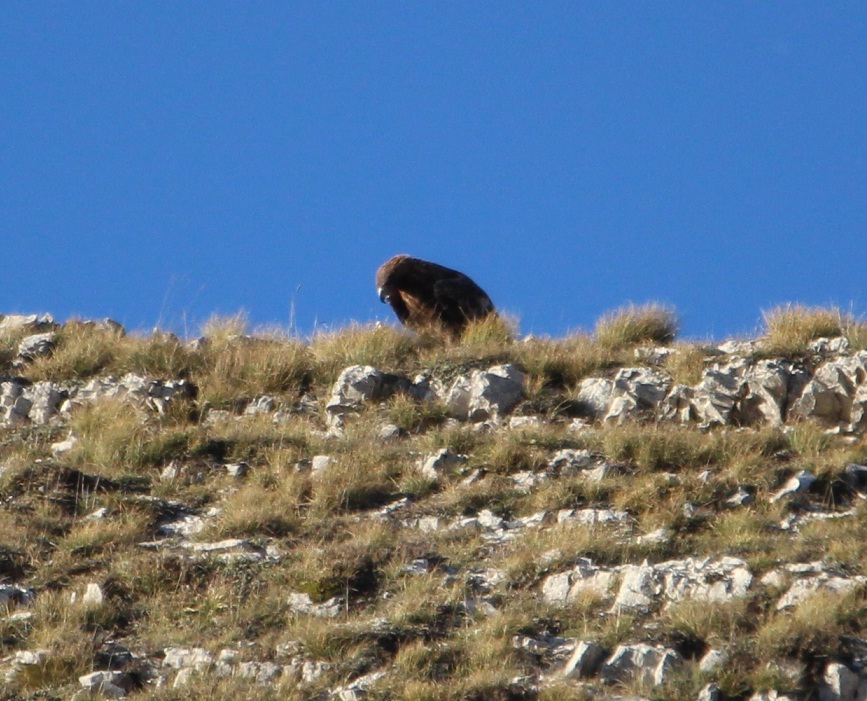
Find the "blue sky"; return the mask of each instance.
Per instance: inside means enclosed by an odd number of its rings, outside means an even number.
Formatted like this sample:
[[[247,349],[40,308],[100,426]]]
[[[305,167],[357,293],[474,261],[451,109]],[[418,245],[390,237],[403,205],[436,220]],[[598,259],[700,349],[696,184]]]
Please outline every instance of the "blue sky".
[[[131,329],[168,328],[192,335],[208,316],[246,311],[254,325],[294,326],[300,334],[357,321],[394,320],[376,296],[372,277],[380,263],[400,251],[468,272],[529,333],[557,336],[592,327],[599,315],[630,302],[660,301],[678,309],[684,337],[721,339],[757,331],[763,310],[785,302],[839,306],[861,316],[867,312],[864,266],[867,225],[867,4],[859,2],[493,2],[207,2],[6,2],[0,27],[0,229],[4,256],[0,312],[51,312],[57,319],[113,317]]]

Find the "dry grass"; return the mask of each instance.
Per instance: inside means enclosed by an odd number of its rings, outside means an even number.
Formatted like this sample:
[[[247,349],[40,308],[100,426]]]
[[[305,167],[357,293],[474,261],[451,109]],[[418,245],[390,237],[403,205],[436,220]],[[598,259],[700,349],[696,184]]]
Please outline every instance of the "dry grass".
[[[807,350],[810,342],[818,338],[842,336],[852,324],[852,319],[835,307],[814,307],[798,304],[788,304],[763,311],[763,318],[767,330],[763,339],[764,352],[770,355],[787,356],[803,355]]]
[[[324,381],[333,380],[342,369],[351,365],[370,365],[382,370],[392,371],[414,359],[422,347],[436,344],[437,338],[422,336],[413,337],[410,333],[391,326],[353,324],[345,328],[332,331],[321,331],[314,335],[310,343],[310,350],[317,365],[318,377]]]
[[[643,305],[629,305],[606,314],[597,321],[594,333],[596,340],[604,347],[612,349],[622,349],[643,343],[666,344],[671,343],[677,337],[678,325],[676,314],[672,308],[656,303],[650,303]]]
[[[275,336],[267,338],[228,334],[222,327],[212,335],[205,335],[205,343],[199,370],[192,375],[199,390],[201,401],[220,407],[235,407],[238,402],[266,394],[300,394],[309,383],[312,370],[312,364],[308,348],[299,341]]]
[[[60,379],[85,379],[114,368],[127,352],[128,342],[123,333],[115,328],[75,322],[71,322],[63,326],[57,333],[55,350],[48,356],[38,358],[24,369],[24,376],[33,381]]]
[[[515,345],[513,351],[516,362],[527,372],[531,379],[538,379],[555,390],[571,386],[589,375],[603,371],[616,363],[617,356],[610,347],[598,342],[587,334],[572,334],[563,339],[529,339]]]
[[[666,358],[664,369],[672,378],[675,383],[690,386],[696,385],[701,381],[705,367],[705,357],[700,347],[692,345],[677,346],[676,351]]]
[[[137,411],[116,400],[78,407],[63,426],[3,428],[0,434],[0,577],[38,588],[30,621],[0,620],[0,658],[41,647],[51,652],[47,662],[18,679],[12,695],[71,697],[78,688],[77,677],[98,667],[106,640],[121,640],[138,654],[156,655],[170,644],[237,650],[243,659],[289,663],[285,645],[303,659],[329,664],[319,680],[304,684],[289,676],[265,686],[243,678],[198,674],[186,686],[151,688],[130,695],[162,699],[238,698],[308,700],[375,670],[387,672],[369,691],[368,698],[471,700],[517,698],[559,700],[609,692],[562,681],[533,692],[517,692],[513,679],[548,671],[551,659],[512,647],[512,635],[553,635],[599,641],[610,649],[623,641],[721,647],[732,653],[731,664],[710,676],[698,675],[694,659],[663,689],[622,688],[656,698],[691,699],[710,678],[734,698],[774,686],[807,695],[806,681],[792,681],[779,671],[787,661],[845,658],[843,639],[867,637],[865,594],[818,595],[792,611],[775,611],[775,592],[757,583],[762,574],[787,562],[810,562],[821,555],[852,575],[867,572],[867,518],[862,508],[854,516],[802,525],[797,535],[779,528],[783,518],[812,512],[768,498],[798,469],[811,469],[819,479],[807,505],[841,511],[859,503],[841,481],[847,463],[867,463],[867,440],[848,441],[806,421],[786,429],[700,430],[662,425],[570,427],[570,395],[581,379],[633,363],[637,343],[668,343],[675,337],[674,313],[658,305],[622,309],[600,321],[596,334],[516,341],[509,321],[487,319],[471,326],[462,343],[390,327],[358,326],[317,335],[308,344],[276,332],[250,335],[244,315],[210,320],[201,344],[189,345],[168,334],[127,335],[83,324],[61,329],[56,353],[25,368],[27,378],[57,380],[131,371],[165,379],[188,378],[200,392],[164,417]],[[326,436],[323,404],[339,371],[359,362],[410,376],[423,369],[443,381],[492,362],[515,362],[527,372],[531,393],[520,411],[545,417],[544,425],[488,432],[448,420],[444,406],[398,394],[348,417],[343,436]],[[749,597],[724,604],[686,601],[650,614],[610,614],[611,594],[587,594],[563,606],[547,604],[540,595],[546,576],[567,571],[583,556],[607,567],[687,556],[745,558],[756,578]],[[194,541],[243,538],[273,555],[259,562],[225,562],[212,555],[189,557],[156,532],[178,505],[200,515],[219,508]],[[498,544],[483,530],[448,526],[486,510],[512,520],[546,511],[552,520]],[[613,469],[597,482],[582,473],[555,476],[546,469],[555,450],[585,448]],[[554,524],[559,509],[620,508],[630,515],[625,525],[570,526]],[[706,363],[699,346],[683,345],[664,364],[676,382],[695,385]],[[316,601],[344,595],[344,608],[333,621],[289,612],[288,593],[305,591]],[[442,447],[468,456],[468,462],[435,480],[419,476],[417,460]],[[276,395],[284,416],[241,414],[247,400],[265,394]],[[104,587],[108,599],[97,608],[70,604],[93,581]],[[49,447],[72,428],[80,436],[77,448],[55,460]],[[724,501],[741,486],[751,489],[756,503],[734,509]],[[665,525],[673,535],[667,542],[638,544],[635,537]],[[517,489],[512,476],[525,470],[547,477],[527,491]],[[203,424],[202,417],[212,405],[235,410],[228,421]],[[377,436],[383,422],[399,425],[401,436],[385,442]],[[303,469],[316,454],[332,458],[321,473]],[[442,528],[425,532],[416,521],[423,516],[439,517]],[[246,461],[246,477],[229,477],[225,463]],[[301,394],[311,395],[314,411],[296,408]],[[179,469],[176,479],[159,478],[171,462]],[[165,546],[158,552],[138,545],[158,538]],[[88,513],[106,507],[104,518],[87,520]],[[425,560],[426,572],[407,566]]]

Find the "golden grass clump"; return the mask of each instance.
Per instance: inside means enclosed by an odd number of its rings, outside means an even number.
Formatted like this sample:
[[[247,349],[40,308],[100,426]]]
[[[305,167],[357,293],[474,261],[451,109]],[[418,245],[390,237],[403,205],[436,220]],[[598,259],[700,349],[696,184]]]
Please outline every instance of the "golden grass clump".
[[[517,334],[518,324],[516,320],[504,315],[491,314],[483,318],[470,321],[462,333],[460,342],[465,347],[469,349],[494,347],[508,345],[513,342]]]
[[[122,329],[107,325],[70,321],[57,331],[54,350],[50,355],[37,358],[24,368],[23,375],[32,381],[53,380],[85,379],[113,368],[125,355],[128,342]]]
[[[203,328],[204,338],[199,367],[192,377],[200,390],[200,400],[216,406],[230,406],[237,401],[252,399],[255,395],[289,392],[299,393],[309,383],[313,366],[308,348],[301,342],[276,332],[254,337],[246,335],[246,320],[242,315],[223,319],[211,319]]]
[[[377,324],[367,325],[353,323],[346,328],[334,331],[320,331],[313,336],[310,343],[310,350],[317,365],[317,376],[325,382],[331,382],[341,370],[350,365],[370,365],[383,370],[392,370],[409,362],[417,355],[420,345],[433,340],[423,336],[415,337],[406,332],[391,326]]]
[[[642,305],[630,305],[613,311],[600,318],[595,327],[595,339],[605,347],[615,349],[627,348],[642,343],[669,344],[677,337],[678,325],[676,313],[672,308],[658,303],[650,303]]]
[[[693,345],[684,345],[679,347],[665,359],[664,368],[671,376],[673,381],[678,384],[693,386],[700,382],[705,368],[705,360],[704,355],[700,347]]]
[[[567,387],[576,383],[585,377],[610,367],[615,361],[616,355],[610,347],[598,342],[588,334],[577,333],[562,339],[531,338],[513,346],[512,350],[515,360],[528,374],[531,378],[536,379],[553,388]]]
[[[867,350],[867,323],[860,321],[851,324],[846,331],[846,335],[852,351]]]
[[[674,426],[643,426],[635,424],[611,427],[602,432],[601,439],[605,452],[612,460],[629,463],[638,470],[647,471],[663,470],[674,471],[698,467],[706,467],[724,460],[726,456],[724,438],[723,434],[704,434]]]
[[[134,474],[142,468],[161,465],[171,457],[183,453],[190,439],[188,432],[182,429],[161,429],[159,425],[147,423],[130,405],[118,400],[106,400],[80,409],[74,414],[70,424],[71,428],[80,438],[69,457],[77,464],[91,469],[95,468],[109,476]]]
[[[852,319],[836,307],[813,307],[800,304],[786,304],[763,312],[763,319],[767,330],[762,342],[765,352],[774,355],[799,355],[805,353],[810,342],[818,338],[841,336],[852,324]]]

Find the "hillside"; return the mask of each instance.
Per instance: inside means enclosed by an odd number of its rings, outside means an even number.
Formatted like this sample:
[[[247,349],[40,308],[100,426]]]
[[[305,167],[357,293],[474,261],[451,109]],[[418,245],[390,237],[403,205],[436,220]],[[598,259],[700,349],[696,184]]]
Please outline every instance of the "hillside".
[[[383,326],[350,326],[303,341],[275,331],[249,333],[241,317],[213,320],[189,343],[168,333],[128,334],[117,324],[15,316],[0,317],[0,676],[0,699],[147,698],[506,700],[610,699],[851,699],[867,697],[867,329],[832,310],[786,307],[766,315],[767,329],[757,338],[716,344],[678,343],[672,312],[654,306],[625,309],[602,318],[594,332],[557,339],[513,339],[507,324],[491,320],[473,325],[459,344]]]

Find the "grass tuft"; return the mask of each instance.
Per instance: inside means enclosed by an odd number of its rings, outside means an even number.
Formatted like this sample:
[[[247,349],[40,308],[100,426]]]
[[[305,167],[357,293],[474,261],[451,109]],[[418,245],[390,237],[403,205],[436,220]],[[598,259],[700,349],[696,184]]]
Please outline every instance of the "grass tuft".
[[[600,318],[595,327],[595,338],[604,348],[621,349],[644,343],[669,344],[677,337],[678,323],[675,311],[671,308],[657,303],[649,303],[642,305],[630,305],[613,311]]]
[[[798,304],[786,304],[763,312],[763,318],[766,328],[766,333],[763,339],[764,350],[766,354],[787,356],[802,355],[806,352],[810,342],[820,337],[834,337],[842,335],[852,324],[851,318],[836,307],[814,307]]]

